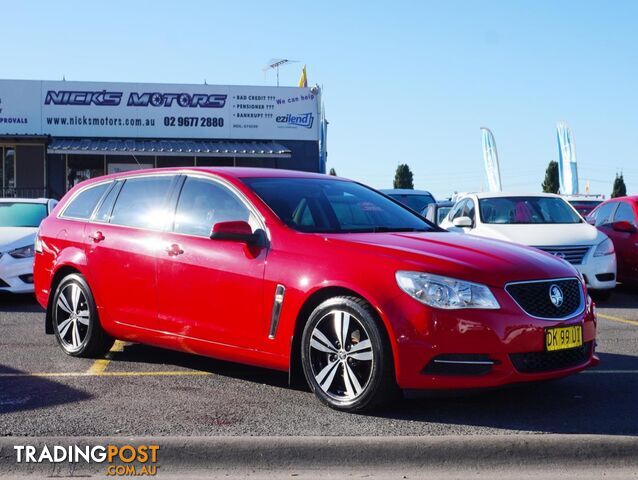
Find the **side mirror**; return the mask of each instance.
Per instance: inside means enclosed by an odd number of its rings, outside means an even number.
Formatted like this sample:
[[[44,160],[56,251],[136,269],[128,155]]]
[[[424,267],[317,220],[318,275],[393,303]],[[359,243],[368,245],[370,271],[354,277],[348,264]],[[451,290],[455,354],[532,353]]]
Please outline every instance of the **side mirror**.
[[[586,217],[585,220],[589,225],[595,226],[596,222],[596,219],[592,217]]]
[[[461,228],[473,228],[473,224],[472,219],[466,216],[462,216],[454,219],[452,223],[453,223],[453,226]]]
[[[636,226],[632,225],[630,222],[626,221],[618,221],[612,223],[612,228],[614,231],[628,233],[635,233],[637,230]]]
[[[248,222],[242,221],[226,221],[224,222],[220,222],[213,225],[210,238],[214,240],[223,240],[241,242],[239,243],[253,244],[259,242],[259,236],[251,231],[252,229]]]

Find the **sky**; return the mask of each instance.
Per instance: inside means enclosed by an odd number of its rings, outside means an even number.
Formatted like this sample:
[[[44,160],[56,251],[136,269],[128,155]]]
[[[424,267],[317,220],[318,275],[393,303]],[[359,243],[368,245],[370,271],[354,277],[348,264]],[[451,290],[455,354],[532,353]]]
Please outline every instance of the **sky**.
[[[263,74],[262,67],[272,58],[287,58],[300,61],[280,70],[281,85],[296,85],[303,64],[307,64],[309,83],[322,85],[328,121],[328,168],[335,168],[338,174],[380,188],[391,188],[396,165],[406,162],[414,173],[415,188],[430,190],[439,198],[456,191],[474,191],[488,188],[482,159],[480,126],[489,126],[496,138],[504,191],[538,192],[549,160],[557,160],[556,122],[567,121],[574,133],[581,191],[589,180],[592,193],[610,194],[615,173],[622,171],[630,194],[638,192],[638,1],[535,0],[431,1],[225,1],[19,1],[3,0],[0,51],[0,78],[23,79],[117,81],[265,85],[275,85],[275,74]]]

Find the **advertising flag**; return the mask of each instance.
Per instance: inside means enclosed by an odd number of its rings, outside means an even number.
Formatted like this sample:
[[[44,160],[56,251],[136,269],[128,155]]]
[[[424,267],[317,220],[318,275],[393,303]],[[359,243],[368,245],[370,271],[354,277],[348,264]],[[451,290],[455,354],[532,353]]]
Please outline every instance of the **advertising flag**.
[[[301,87],[307,88],[308,84],[307,80],[307,76],[306,65],[304,65],[300,77],[298,86]]]
[[[485,166],[488,181],[489,191],[492,192],[498,192],[502,191],[501,178],[496,144],[492,133],[487,127],[481,127],[482,137],[482,147]]]
[[[559,173],[560,193],[564,195],[576,194],[579,192],[578,181],[578,175],[576,159],[575,146],[572,132],[568,125],[564,122],[557,123],[557,136],[559,152],[559,159],[558,163],[559,169]]]

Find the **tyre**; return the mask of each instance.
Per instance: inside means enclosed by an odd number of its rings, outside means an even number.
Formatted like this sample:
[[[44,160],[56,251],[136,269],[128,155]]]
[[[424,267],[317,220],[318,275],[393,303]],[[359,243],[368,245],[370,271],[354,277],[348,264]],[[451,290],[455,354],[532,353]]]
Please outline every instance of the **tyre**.
[[[61,281],[56,289],[51,306],[51,315],[54,333],[58,343],[66,354],[76,357],[97,357],[102,356],[109,351],[115,340],[105,332],[100,324],[94,299],[88,284],[82,275],[72,274],[67,276]]]
[[[350,412],[370,410],[386,403],[396,396],[397,388],[394,379],[394,370],[391,350],[384,327],[379,322],[375,313],[368,303],[357,297],[341,296],[326,300],[313,311],[305,325],[302,337],[301,354],[302,365],[306,379],[311,389],[321,402],[334,409]]]
[[[606,290],[590,290],[590,294],[592,298],[596,301],[606,301],[610,299],[613,291],[612,289],[608,289]]]

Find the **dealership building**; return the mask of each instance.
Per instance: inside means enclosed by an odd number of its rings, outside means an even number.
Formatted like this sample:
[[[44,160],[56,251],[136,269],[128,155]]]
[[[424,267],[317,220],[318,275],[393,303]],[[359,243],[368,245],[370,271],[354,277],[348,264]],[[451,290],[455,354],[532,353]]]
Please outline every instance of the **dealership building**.
[[[320,88],[198,85],[16,80],[0,80],[0,197],[59,197],[80,181],[105,174],[144,168],[186,166],[239,166],[281,168],[325,173],[326,155],[326,125],[321,106]]]

